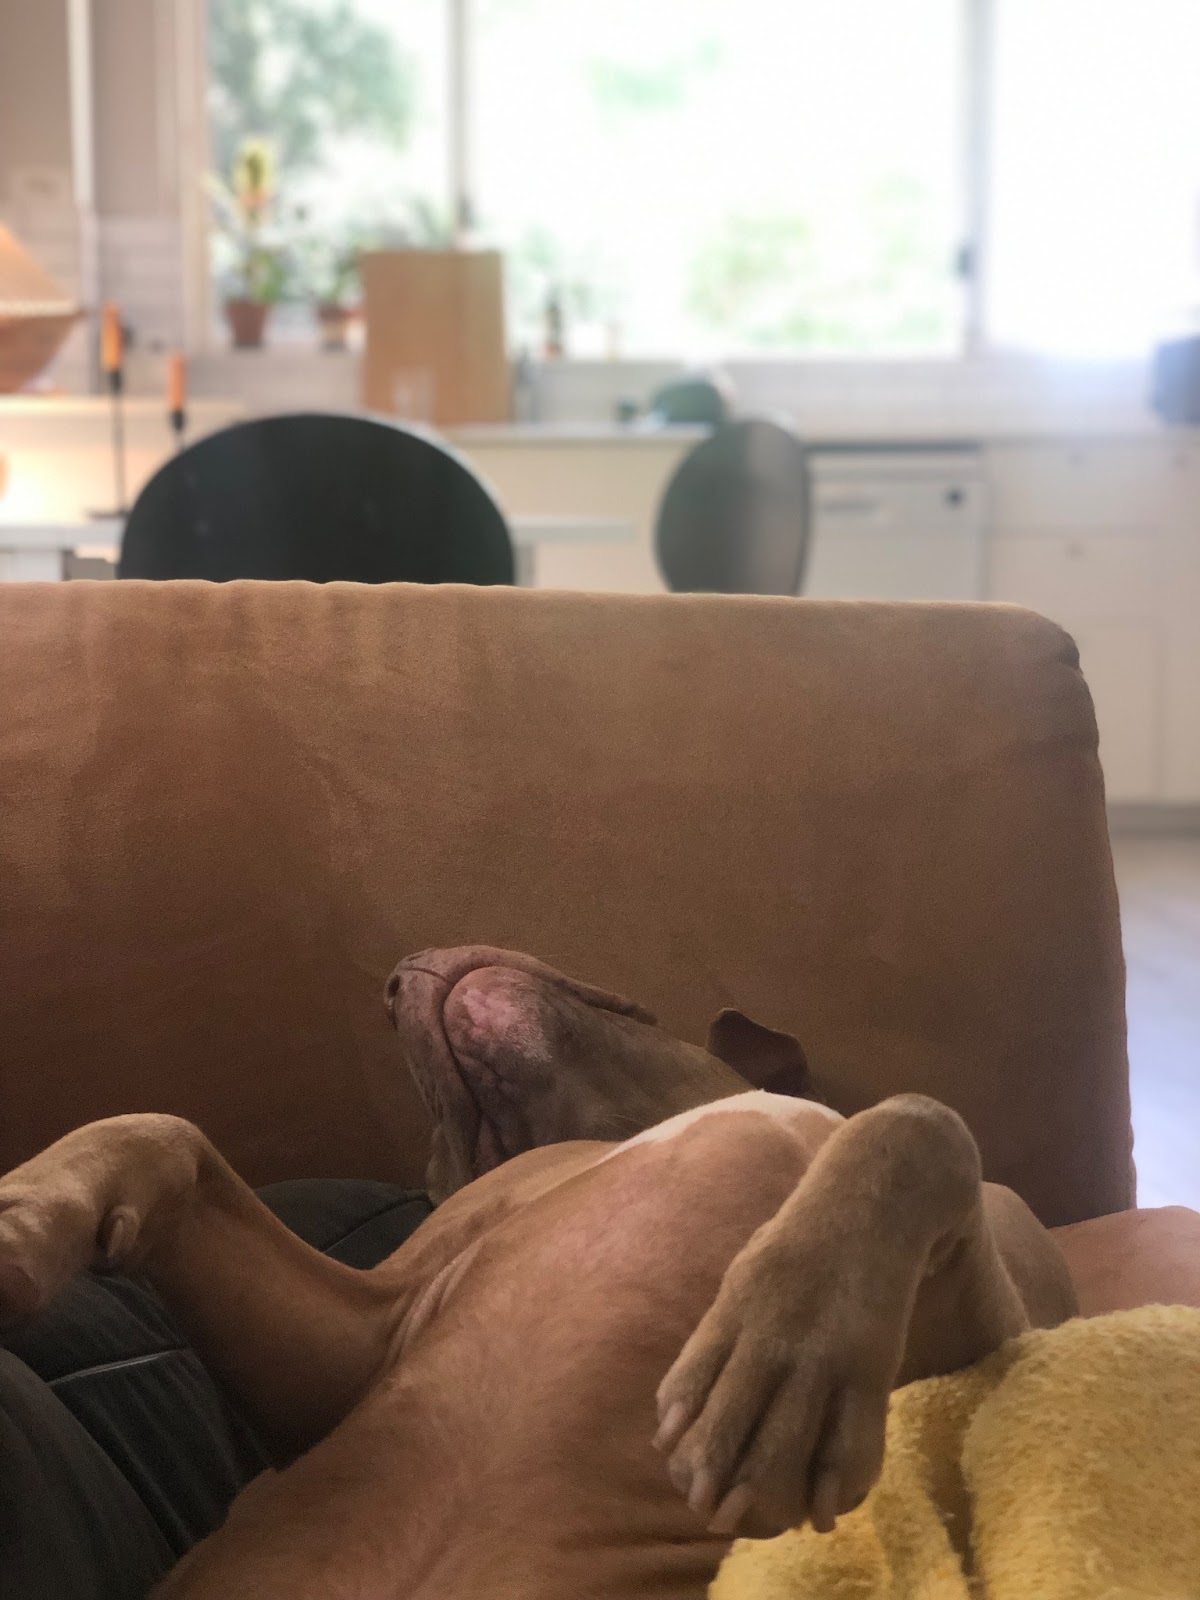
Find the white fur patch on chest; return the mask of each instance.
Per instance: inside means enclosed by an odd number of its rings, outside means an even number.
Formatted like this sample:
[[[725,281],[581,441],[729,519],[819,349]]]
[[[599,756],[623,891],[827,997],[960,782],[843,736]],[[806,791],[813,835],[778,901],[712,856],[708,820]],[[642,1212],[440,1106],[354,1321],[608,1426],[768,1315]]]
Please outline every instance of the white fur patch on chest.
[[[704,1118],[735,1113],[750,1114],[764,1117],[790,1128],[816,1116],[837,1124],[844,1120],[838,1113],[820,1103],[771,1093],[763,1090],[752,1090],[702,1105],[677,1114],[623,1142],[600,1159],[602,1163],[636,1146],[673,1139]]]

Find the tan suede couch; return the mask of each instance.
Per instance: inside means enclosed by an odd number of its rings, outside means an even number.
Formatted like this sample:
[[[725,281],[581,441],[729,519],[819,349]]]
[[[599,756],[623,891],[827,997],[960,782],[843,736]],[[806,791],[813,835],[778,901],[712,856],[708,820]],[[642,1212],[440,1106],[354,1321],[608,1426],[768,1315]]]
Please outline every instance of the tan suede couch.
[[[19,1161],[75,1123],[121,1110],[166,1109],[198,1120],[251,1181],[322,1174],[420,1180],[428,1131],[383,1015],[381,984],[401,952],[473,941],[516,947],[652,1005],[669,1027],[694,1040],[725,1004],[800,1035],[828,1100],[848,1113],[898,1089],[921,1090],[955,1105],[976,1132],[990,1177],[1012,1184],[1063,1235],[1087,1310],[1160,1298],[1200,1303],[1200,1218],[1188,1211],[1133,1212],[1121,946],[1093,714],[1071,640],[1045,620],[1009,607],[899,606],[707,597],[624,598],[449,587],[84,583],[0,588],[0,1169]]]

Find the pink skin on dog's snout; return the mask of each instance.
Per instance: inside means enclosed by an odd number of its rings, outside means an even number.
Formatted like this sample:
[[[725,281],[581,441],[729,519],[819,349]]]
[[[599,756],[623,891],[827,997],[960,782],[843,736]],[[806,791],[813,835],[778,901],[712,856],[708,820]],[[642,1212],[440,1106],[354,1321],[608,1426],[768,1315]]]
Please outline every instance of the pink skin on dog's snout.
[[[545,1013],[545,987],[529,975],[505,967],[493,966],[475,970],[458,981],[446,997],[442,1009],[443,1028],[461,1070],[474,1077],[480,1070],[494,1079],[498,1061],[504,1061],[507,1076],[514,1073],[525,1076],[550,1064]]]
[[[536,1108],[555,1070],[548,1026],[546,985],[544,981],[508,967],[491,966],[475,970],[459,980],[443,1002],[442,1024],[460,1076],[483,1120],[476,1152],[492,1166],[544,1141],[547,1129],[537,1126]]]
[[[460,981],[449,997],[444,1013],[447,1028],[467,1046],[485,1044],[499,1037],[520,1038],[527,1030],[528,1012],[514,992],[512,974],[496,968],[481,970]]]
[[[545,1013],[547,994],[555,989],[545,978],[505,965],[472,966],[448,952],[436,952],[405,962],[389,987],[389,1008],[398,1029],[408,1040],[413,1067],[435,1114],[454,1123],[443,1135],[455,1140],[469,1159],[470,1174],[478,1177],[523,1150],[544,1141],[529,1124],[525,1113],[537,1081],[551,1072]]]

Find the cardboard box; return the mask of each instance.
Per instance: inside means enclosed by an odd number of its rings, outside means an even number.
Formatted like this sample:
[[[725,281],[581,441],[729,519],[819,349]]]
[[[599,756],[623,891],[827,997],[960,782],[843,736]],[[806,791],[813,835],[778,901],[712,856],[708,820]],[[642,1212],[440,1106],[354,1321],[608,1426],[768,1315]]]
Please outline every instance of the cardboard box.
[[[513,410],[505,336],[502,256],[495,252],[413,250],[368,252],[362,259],[366,344],[363,366],[364,402],[369,410],[439,425],[509,421]]]

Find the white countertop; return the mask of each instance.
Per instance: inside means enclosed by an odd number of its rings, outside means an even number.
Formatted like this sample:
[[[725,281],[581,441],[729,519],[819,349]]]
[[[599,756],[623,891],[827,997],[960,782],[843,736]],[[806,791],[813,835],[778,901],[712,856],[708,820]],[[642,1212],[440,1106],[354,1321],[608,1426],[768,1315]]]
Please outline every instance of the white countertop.
[[[589,445],[678,446],[701,442],[712,430],[700,425],[674,425],[652,429],[642,425],[593,422],[531,422],[525,423],[477,424],[452,426],[443,430],[446,437],[458,447],[535,447]]]
[[[111,402],[109,395],[25,394],[0,394],[0,427],[7,421],[55,421],[93,418],[98,414],[108,414]],[[159,396],[128,394],[121,398],[126,417],[139,420],[148,419],[167,427],[165,401]],[[236,399],[204,399],[189,399],[188,415],[203,423],[244,413],[244,404]]]
[[[967,411],[961,408],[949,413],[858,410],[779,415],[811,448],[960,446],[992,443],[1043,442],[1101,439],[1195,440],[1200,437],[1200,427],[1168,428],[1151,414],[1136,412],[1033,416],[1026,412]],[[711,430],[701,426],[675,426],[653,429],[631,425],[595,423],[527,423],[458,426],[444,430],[450,442],[462,449],[606,446],[674,448],[703,440]]]
[[[1068,411],[983,406],[882,408],[860,405],[837,411],[823,406],[810,411],[765,412],[792,427],[813,449],[868,445],[921,447],[1114,438],[1193,442],[1200,439],[1200,426],[1166,426],[1148,409],[1120,408]],[[649,428],[642,424],[546,422],[542,423],[483,424],[446,428],[447,438],[462,448],[606,445],[675,447],[704,439],[710,430],[696,425]]]
[[[776,414],[816,449],[865,445],[912,446],[1065,441],[1106,438],[1195,441],[1200,438],[1200,427],[1167,427],[1146,407],[1138,405],[1003,405],[993,401],[946,405],[935,402],[883,405],[871,402],[794,404]],[[676,450],[704,438],[708,430],[694,425],[651,428],[642,423],[548,421],[450,426],[442,430],[449,441],[461,449],[615,446]],[[43,437],[46,445],[60,437],[58,430],[107,419],[109,402],[106,396],[58,396],[0,395],[0,447],[18,448]],[[132,440],[166,440],[166,421],[161,398],[131,395],[123,402]],[[204,398],[189,402],[189,433],[194,437],[250,414],[244,400]]]

